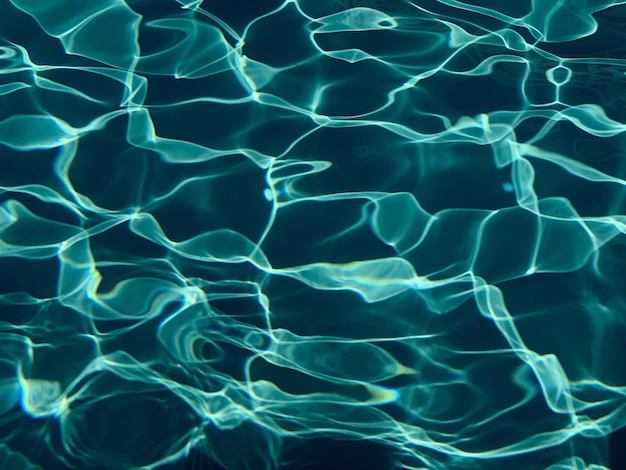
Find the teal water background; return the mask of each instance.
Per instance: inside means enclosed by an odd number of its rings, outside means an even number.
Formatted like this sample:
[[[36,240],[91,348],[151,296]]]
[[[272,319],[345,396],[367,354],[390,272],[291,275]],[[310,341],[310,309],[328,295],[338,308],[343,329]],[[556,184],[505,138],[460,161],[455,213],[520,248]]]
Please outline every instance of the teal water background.
[[[626,425],[626,303],[623,296],[626,267],[626,2],[581,0],[498,2],[487,0],[351,0],[243,1],[3,0],[0,15],[0,468],[15,469],[397,469],[619,469],[615,431]]]

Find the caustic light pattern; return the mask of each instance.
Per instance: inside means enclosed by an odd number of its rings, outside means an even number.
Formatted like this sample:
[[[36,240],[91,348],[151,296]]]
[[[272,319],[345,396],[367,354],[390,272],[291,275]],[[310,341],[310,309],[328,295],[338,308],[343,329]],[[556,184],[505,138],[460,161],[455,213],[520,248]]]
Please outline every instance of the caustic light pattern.
[[[340,462],[342,450],[362,441],[383,450],[375,469],[608,468],[607,436],[626,424],[626,303],[623,297],[626,266],[626,2],[602,0],[288,0],[282,1],[4,0],[0,22],[0,460],[11,469],[183,469],[193,465],[227,469],[324,468],[303,445],[321,438],[338,443],[335,468],[368,468]]]

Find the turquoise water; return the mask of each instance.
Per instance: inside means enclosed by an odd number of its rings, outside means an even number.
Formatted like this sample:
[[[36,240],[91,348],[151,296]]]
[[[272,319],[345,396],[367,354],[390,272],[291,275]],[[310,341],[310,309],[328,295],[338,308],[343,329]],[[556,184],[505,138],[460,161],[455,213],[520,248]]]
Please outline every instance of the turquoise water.
[[[0,31],[0,468],[15,469],[518,469],[617,469],[614,432],[626,424],[626,303],[623,296],[626,267],[626,3],[597,0],[492,1],[488,0],[333,0],[237,1],[11,0],[2,4]]]

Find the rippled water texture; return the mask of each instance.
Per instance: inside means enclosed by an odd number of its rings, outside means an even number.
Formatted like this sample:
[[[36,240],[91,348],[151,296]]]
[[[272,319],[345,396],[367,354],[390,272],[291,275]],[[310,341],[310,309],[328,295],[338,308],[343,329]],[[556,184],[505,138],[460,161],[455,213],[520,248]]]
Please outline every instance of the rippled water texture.
[[[602,0],[305,0],[265,1],[4,0],[0,19],[0,460],[6,469],[385,469],[608,469],[610,434],[626,424],[626,304],[624,296],[626,265],[626,4]]]

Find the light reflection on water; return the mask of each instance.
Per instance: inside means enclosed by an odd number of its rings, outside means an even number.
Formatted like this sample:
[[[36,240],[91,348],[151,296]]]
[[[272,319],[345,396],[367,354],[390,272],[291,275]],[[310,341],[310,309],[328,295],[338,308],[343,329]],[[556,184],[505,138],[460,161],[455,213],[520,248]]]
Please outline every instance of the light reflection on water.
[[[206,468],[209,462],[227,469],[320,468],[609,468],[606,437],[624,425],[624,303],[621,298],[626,218],[624,207],[625,56],[621,1],[527,2],[494,6],[489,2],[375,0],[254,2],[161,2],[101,0],[91,2],[12,0],[0,22],[0,254],[2,262],[0,290],[0,459],[10,468]],[[305,450],[321,438],[343,443],[333,450]],[[353,450],[355,440],[376,446],[377,457]]]

